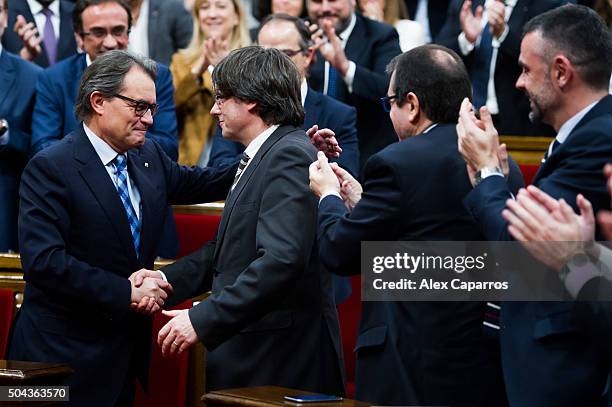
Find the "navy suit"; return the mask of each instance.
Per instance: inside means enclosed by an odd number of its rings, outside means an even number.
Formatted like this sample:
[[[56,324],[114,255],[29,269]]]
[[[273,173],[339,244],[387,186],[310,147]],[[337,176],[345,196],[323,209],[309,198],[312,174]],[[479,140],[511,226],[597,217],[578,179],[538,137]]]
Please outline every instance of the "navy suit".
[[[484,304],[479,302],[451,302],[362,302],[362,312],[356,347],[356,399],[390,405],[427,405],[504,406],[505,400],[497,343],[483,334]],[[482,235],[461,202],[471,188],[465,165],[457,150],[457,137],[454,124],[437,125],[428,132],[391,145],[371,157],[364,168],[363,197],[349,214],[341,199],[333,194],[324,198],[319,207],[320,260],[333,273],[360,273],[360,242],[390,240],[416,241],[446,240],[475,241],[482,240]],[[513,161],[510,183],[517,186],[522,185],[522,177]]]
[[[72,15],[74,7],[74,2],[64,0],[60,0],[60,32],[58,37],[56,62],[63,60],[77,53],[77,47],[74,35],[72,20]],[[27,22],[35,22],[34,18],[26,0],[14,0],[9,2],[8,25],[6,30],[2,38],[2,43],[5,48],[11,52],[17,54],[24,46],[23,42],[13,29],[17,16],[22,15]],[[41,42],[42,52],[32,61],[43,68],[49,67],[49,63],[44,42]]]
[[[42,69],[2,49],[0,53],[0,118],[7,119],[9,126],[9,132],[0,138],[0,252],[5,252],[9,250],[18,251],[17,236],[18,190],[20,176],[26,161],[31,129],[31,121],[35,92],[35,82]]]
[[[444,24],[448,7],[450,0],[428,0],[427,3],[428,18],[431,37],[435,39]],[[415,20],[417,8],[419,0],[404,0],[410,19]]]
[[[85,54],[77,54],[43,71],[38,81],[36,88],[37,93],[32,125],[31,155],[56,142],[75,129],[78,123],[74,113],[75,102],[78,92],[81,77],[86,68],[86,59]],[[158,69],[156,83],[156,101],[160,108],[154,119],[154,123],[147,133],[147,137],[156,141],[163,149],[170,158],[176,161],[178,157],[178,140],[175,107],[173,98],[174,91],[171,74],[167,67],[158,64]]]
[[[347,58],[357,64],[351,92],[350,93],[343,79],[339,76],[336,82],[337,94],[335,98],[356,108],[357,112],[357,132],[359,141],[360,163],[360,170],[371,155],[388,145],[397,141],[397,137],[388,114],[384,112],[380,104],[380,98],[387,94],[389,79],[385,73],[386,67],[393,57],[401,53],[397,31],[391,26],[371,20],[355,12],[356,22],[352,32],[346,43],[345,52]],[[318,51],[316,62],[312,68],[308,80],[309,86],[322,93],[324,86],[325,68],[325,60]]]
[[[357,178],[359,171],[359,154],[356,125],[356,113],[355,109],[309,88],[307,92],[304,104],[305,118],[302,129],[306,130],[316,124],[320,129],[329,128],[335,132],[337,140],[343,151],[337,160],[333,160]],[[234,164],[240,160],[240,156],[245,149],[243,145],[223,138],[220,128],[217,127],[208,166],[221,167]]]
[[[597,317],[595,305],[590,303],[568,302],[539,303],[535,302],[510,302],[502,305],[502,317],[501,343],[505,378],[509,401],[515,406],[530,406],[551,405],[560,406],[593,405],[599,404],[610,370],[610,344],[602,346],[597,339],[598,333],[587,329],[588,322]],[[539,169],[533,180],[534,184],[555,198],[562,198],[576,209],[576,196],[581,192],[593,205],[594,211],[610,208],[610,200],[602,170],[605,164],[612,159],[612,136],[609,131],[612,125],[612,96],[606,96],[577,124],[564,143],[557,147]],[[483,230],[488,240],[511,240],[506,223],[500,215],[510,194],[503,180],[497,176],[486,179],[467,196],[464,203]],[[525,366],[529,366],[529,374],[525,375]]]
[[[65,362],[76,371],[65,383],[70,386],[70,400],[76,405],[115,406],[122,391],[136,376],[146,385],[151,338],[150,319],[130,311],[131,290],[127,278],[142,267],[151,269],[157,253],[157,240],[161,232],[168,204],[179,203],[187,204],[223,199],[229,189],[235,170],[234,166],[223,170],[180,167],[168,158],[158,144],[149,140],[141,148],[128,151],[128,171],[140,194],[142,203],[140,250],[136,255],[126,213],[115,186],[80,125],[76,131],[32,158],[23,173],[20,195],[19,238],[26,286],[23,304],[15,322],[9,353],[10,359],[45,362]]]
[[[549,126],[539,123],[533,124],[529,119],[529,101],[525,94],[514,86],[521,72],[521,68],[518,63],[523,27],[530,19],[544,12],[568,2],[564,0],[518,0],[515,5],[507,23],[509,29],[509,33],[499,48],[496,61],[494,77],[495,91],[500,113],[495,116],[497,130],[502,134],[511,135],[550,136],[554,135],[554,130]],[[458,37],[461,32],[459,13],[465,0],[454,0],[449,4],[447,20],[435,40],[436,43],[449,47],[458,53],[466,64],[466,67],[470,73],[477,62],[474,51],[464,56],[459,49]],[[479,5],[484,5],[484,0],[477,1],[473,1],[473,11]]]

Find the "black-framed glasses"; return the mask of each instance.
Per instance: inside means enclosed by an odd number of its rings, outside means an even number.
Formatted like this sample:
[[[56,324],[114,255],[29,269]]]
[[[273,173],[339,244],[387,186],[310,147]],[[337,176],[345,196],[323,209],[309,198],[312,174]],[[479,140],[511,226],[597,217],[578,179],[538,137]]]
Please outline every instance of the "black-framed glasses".
[[[92,27],[89,32],[80,32],[81,36],[86,36],[90,35],[98,39],[103,39],[107,37],[109,33],[105,28],[97,27]],[[118,38],[124,38],[129,35],[130,31],[127,27],[123,26],[116,26],[111,28],[110,33],[113,37]]]
[[[136,115],[143,117],[146,113],[149,109],[152,117],[156,114],[159,109],[159,105],[155,103],[152,104],[142,100],[137,100],[118,94],[113,94],[113,96],[128,102],[129,106],[133,108]]]
[[[393,95],[389,96],[385,96],[380,98],[380,101],[382,105],[383,110],[387,113],[391,111],[391,101],[397,99],[398,99],[398,95]]]
[[[289,57],[294,57],[294,56],[305,52],[305,50],[300,49],[296,50],[286,49],[279,49],[279,51],[283,53]]]

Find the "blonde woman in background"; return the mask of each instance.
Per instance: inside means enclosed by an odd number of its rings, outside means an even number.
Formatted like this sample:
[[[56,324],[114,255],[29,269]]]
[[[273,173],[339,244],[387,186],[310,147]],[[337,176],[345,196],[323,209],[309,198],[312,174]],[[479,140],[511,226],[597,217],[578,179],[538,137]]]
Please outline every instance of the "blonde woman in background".
[[[395,27],[398,33],[402,52],[405,52],[415,47],[422,45],[426,43],[424,31],[420,23],[408,19],[408,12],[404,0],[358,0],[358,7],[363,15],[373,20],[386,23]]]
[[[216,128],[216,120],[209,114],[214,101],[214,96],[211,77],[212,68],[231,51],[250,44],[244,12],[238,0],[196,0],[192,12],[194,27],[194,35],[189,47],[174,54],[170,68],[173,76],[179,133],[179,164],[206,166],[210,149],[210,144]]]

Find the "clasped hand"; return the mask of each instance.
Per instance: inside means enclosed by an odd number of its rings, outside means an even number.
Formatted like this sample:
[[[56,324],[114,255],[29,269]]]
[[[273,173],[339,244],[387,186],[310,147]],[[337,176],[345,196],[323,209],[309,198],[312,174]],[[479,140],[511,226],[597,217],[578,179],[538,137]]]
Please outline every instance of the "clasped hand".
[[[160,273],[152,270],[142,269],[130,275],[129,280],[131,284],[131,310],[148,315],[152,315],[160,310],[168,296],[172,291],[172,287],[168,282],[164,281]]]

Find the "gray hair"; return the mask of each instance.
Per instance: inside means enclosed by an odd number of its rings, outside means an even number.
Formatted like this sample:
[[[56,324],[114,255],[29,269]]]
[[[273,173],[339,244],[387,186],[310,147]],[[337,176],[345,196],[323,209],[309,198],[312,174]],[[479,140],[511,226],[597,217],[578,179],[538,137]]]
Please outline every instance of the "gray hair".
[[[90,101],[90,97],[92,93],[98,91],[104,98],[111,98],[116,94],[120,93],[124,85],[124,79],[127,74],[134,66],[138,67],[155,82],[156,76],[157,66],[155,62],[148,58],[140,57],[123,50],[112,50],[104,53],[96,58],[83,74],[81,80],[78,94],[75,105],[75,114],[80,121],[88,119],[93,113]]]

